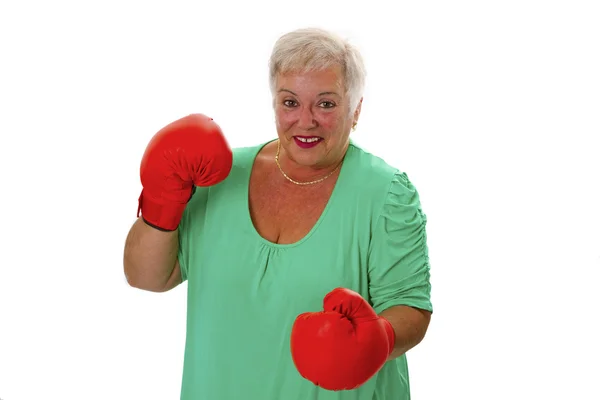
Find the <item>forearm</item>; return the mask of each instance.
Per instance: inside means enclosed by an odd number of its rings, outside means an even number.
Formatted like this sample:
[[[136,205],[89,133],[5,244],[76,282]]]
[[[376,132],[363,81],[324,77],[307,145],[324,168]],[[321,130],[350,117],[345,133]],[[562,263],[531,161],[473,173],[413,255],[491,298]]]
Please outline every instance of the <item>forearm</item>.
[[[388,361],[404,354],[409,350],[414,347],[422,341],[429,325],[431,313],[425,310],[421,310],[406,306],[395,306],[384,311],[379,315],[388,320],[392,326],[395,332],[395,346],[393,351],[388,358]]]
[[[166,232],[158,230],[146,224],[140,217],[133,225],[127,236],[124,251],[124,273],[129,284],[134,287],[152,291],[162,291],[172,279],[172,275],[176,265],[178,249],[178,231]]]

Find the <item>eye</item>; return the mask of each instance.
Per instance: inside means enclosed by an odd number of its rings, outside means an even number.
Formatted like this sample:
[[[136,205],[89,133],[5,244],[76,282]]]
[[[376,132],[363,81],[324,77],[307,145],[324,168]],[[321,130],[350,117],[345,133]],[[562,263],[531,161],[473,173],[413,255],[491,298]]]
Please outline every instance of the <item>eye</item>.
[[[335,107],[335,103],[334,103],[330,101],[323,101],[320,105],[324,108],[331,108]]]
[[[283,103],[284,106],[289,107],[293,107],[297,105],[297,103],[293,100],[284,100]]]

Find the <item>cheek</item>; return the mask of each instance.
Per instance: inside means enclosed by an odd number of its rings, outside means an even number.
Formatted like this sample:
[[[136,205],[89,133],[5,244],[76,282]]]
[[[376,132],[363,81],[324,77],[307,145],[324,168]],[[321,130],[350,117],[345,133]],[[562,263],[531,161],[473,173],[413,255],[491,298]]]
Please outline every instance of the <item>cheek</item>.
[[[319,123],[324,129],[333,133],[338,133],[338,131],[342,130],[344,126],[344,118],[338,114],[331,113],[327,114],[322,114],[319,118]]]
[[[276,110],[275,114],[276,122],[278,126],[285,129],[286,128],[293,124],[297,119],[292,112],[285,112],[281,110]]]

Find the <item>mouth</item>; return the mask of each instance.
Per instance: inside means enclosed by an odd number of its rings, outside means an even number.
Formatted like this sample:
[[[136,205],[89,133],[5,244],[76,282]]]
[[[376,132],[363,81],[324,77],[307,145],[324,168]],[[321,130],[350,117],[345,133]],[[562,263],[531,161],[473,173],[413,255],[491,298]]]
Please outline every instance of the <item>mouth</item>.
[[[323,141],[323,138],[315,136],[293,136],[294,140],[296,144],[300,147],[305,149],[307,148],[311,148],[317,145],[322,141]]]
[[[317,136],[294,136],[294,138],[304,143],[312,143],[317,141],[322,140],[322,138]]]

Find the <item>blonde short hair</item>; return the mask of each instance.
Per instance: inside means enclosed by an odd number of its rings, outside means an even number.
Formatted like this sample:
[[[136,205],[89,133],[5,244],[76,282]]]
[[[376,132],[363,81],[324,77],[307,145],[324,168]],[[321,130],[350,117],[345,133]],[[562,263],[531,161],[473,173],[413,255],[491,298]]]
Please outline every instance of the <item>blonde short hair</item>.
[[[353,113],[358,105],[363,93],[365,82],[366,72],[362,57],[358,50],[346,40],[331,32],[317,28],[303,28],[285,34],[276,41],[269,62],[269,73],[271,94],[275,95],[277,75],[291,71],[304,71],[325,69],[337,64],[342,68],[344,75],[345,94],[349,99],[349,114]]]

